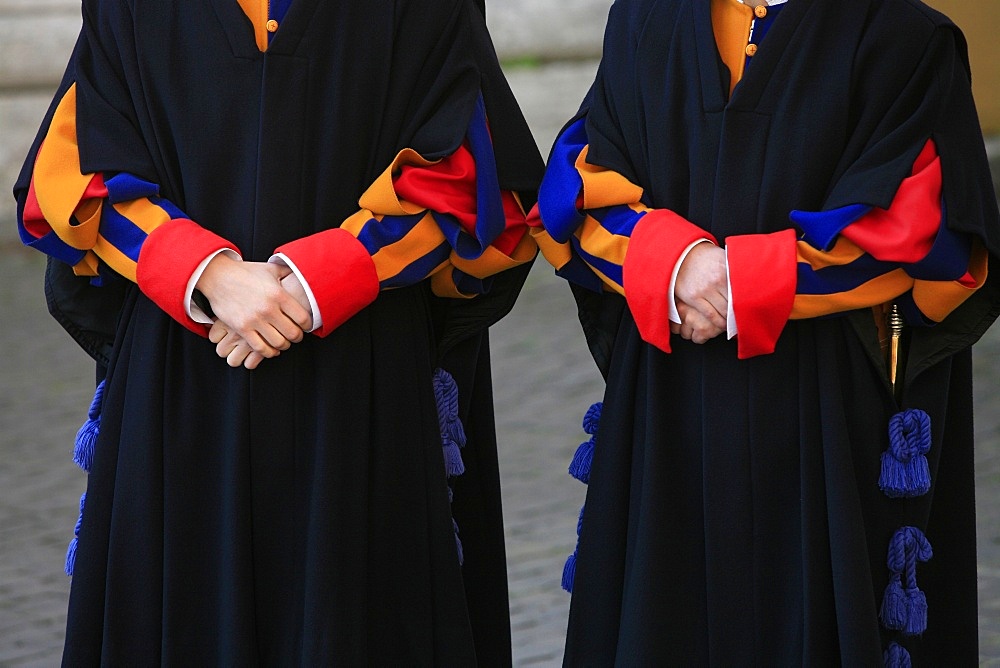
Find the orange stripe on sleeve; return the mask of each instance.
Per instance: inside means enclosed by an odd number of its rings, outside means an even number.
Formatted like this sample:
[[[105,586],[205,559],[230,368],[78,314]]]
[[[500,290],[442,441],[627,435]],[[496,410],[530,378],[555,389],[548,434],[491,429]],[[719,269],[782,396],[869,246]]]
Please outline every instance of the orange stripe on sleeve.
[[[953,281],[948,282],[919,280],[914,281],[912,296],[916,305],[924,315],[932,321],[939,322],[943,320],[985,283],[988,273],[989,254],[978,240],[974,243],[967,276],[972,279],[971,282]]]
[[[869,307],[889,301],[908,291],[914,284],[914,280],[901,268],[889,272],[864,283],[852,290],[839,293],[816,295],[795,295],[790,319],[802,319],[823,316],[855,309]]]
[[[643,192],[642,188],[632,183],[622,175],[614,171],[588,163],[586,160],[589,150],[588,144],[581,151],[575,162],[575,167],[579,174],[583,183],[583,209],[593,209],[625,204],[634,204],[640,202]]]
[[[46,220],[59,237],[73,247],[85,250],[91,248],[96,241],[99,223],[99,214],[97,218],[98,225],[77,226],[73,224],[73,216],[94,174],[85,174],[81,172],[76,126],[76,88],[74,83],[68,89],[57,107],[45,138],[39,150],[34,167],[33,176],[35,193],[39,206]]]

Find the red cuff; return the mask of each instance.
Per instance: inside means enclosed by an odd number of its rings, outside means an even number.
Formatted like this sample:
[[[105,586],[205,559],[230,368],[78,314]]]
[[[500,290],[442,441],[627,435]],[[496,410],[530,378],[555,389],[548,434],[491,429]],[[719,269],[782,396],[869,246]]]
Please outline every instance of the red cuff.
[[[315,296],[323,322],[322,328],[313,332],[320,336],[326,336],[366,306],[375,300],[380,290],[379,281],[374,262],[363,244],[346,230],[335,228],[293,241],[278,248],[275,252],[287,255],[303,275]]]
[[[738,358],[745,359],[759,355],[772,353],[791,312],[797,287],[797,263],[795,230],[789,229],[775,233],[733,236],[726,239],[726,244],[732,304],[738,330]]]
[[[683,251],[696,240],[705,239],[717,243],[711,234],[675,213],[665,209],[657,209],[649,212],[638,221],[632,232],[623,265],[623,287],[626,299],[642,339],[665,352],[670,352],[670,328],[668,292],[674,268]]]
[[[141,248],[136,273],[137,283],[142,292],[168,314],[191,331],[207,337],[209,327],[193,320],[187,314],[184,301],[188,282],[201,262],[211,254],[221,249],[238,250],[232,243],[188,219],[172,219],[158,227],[148,235]]]

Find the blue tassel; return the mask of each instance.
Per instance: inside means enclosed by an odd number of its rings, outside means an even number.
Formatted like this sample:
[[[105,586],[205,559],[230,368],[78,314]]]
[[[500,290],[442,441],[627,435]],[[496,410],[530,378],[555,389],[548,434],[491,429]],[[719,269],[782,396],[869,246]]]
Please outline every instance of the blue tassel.
[[[581,443],[575,453],[568,470],[569,474],[574,478],[585,484],[589,484],[590,475],[595,443],[593,436],[588,441]]]
[[[464,474],[465,469],[460,450],[466,443],[466,437],[461,421],[458,416],[458,389],[453,377],[445,370],[439,368],[434,371],[433,385],[442,441],[446,475],[450,477]]]
[[[577,555],[576,551],[567,558],[567,559],[564,565],[561,584],[562,588],[567,592],[572,593],[575,576]]]
[[[571,476],[585,484],[589,484],[591,470],[596,440],[596,434],[598,430],[603,407],[603,402],[596,402],[589,407],[582,420],[582,428],[591,438],[587,441],[579,445],[569,466],[568,471]],[[577,553],[575,549],[565,562],[562,578],[562,588],[572,594],[576,568]],[[585,506],[580,509],[577,525],[577,532],[578,540],[581,533]]]
[[[464,463],[457,443],[449,439],[443,445],[446,475],[450,477],[461,475],[465,472]]]
[[[582,427],[585,433],[592,435],[596,434],[598,429],[603,407],[603,402],[596,402],[590,406],[585,415],[582,422]]]
[[[925,455],[929,452],[931,445],[930,419],[927,413],[918,409],[909,409],[896,414],[890,419],[889,430],[890,444],[888,450],[882,453],[881,470],[879,485],[883,492],[891,498],[907,498],[921,496],[930,490],[931,480],[928,462]]]
[[[907,625],[907,600],[902,587],[899,574],[894,574],[885,590],[879,616],[883,626],[889,629],[900,630]]]
[[[577,547],[571,555],[567,559],[564,565],[561,587],[569,593],[572,593],[576,569],[577,555],[579,543],[579,538],[582,528],[585,506],[583,506],[579,513],[576,531],[578,539],[577,542]]]
[[[925,594],[918,588],[906,590],[907,615],[906,624],[901,630],[906,635],[919,635],[926,631],[927,625],[927,603]]]
[[[907,635],[920,635],[927,629],[927,603],[925,594],[917,587],[916,576],[917,562],[926,562],[932,558],[933,552],[929,542],[921,531],[914,527],[902,527],[893,536],[890,541],[887,564],[892,575],[886,588],[880,612],[880,619],[886,628],[900,631]]]
[[[75,564],[78,542],[78,538],[74,537],[69,543],[65,560],[64,572],[67,576],[71,576],[74,574]]]
[[[74,572],[76,556],[78,544],[78,539],[82,523],[84,507],[85,505],[86,493],[81,495],[79,503],[79,513],[77,521],[74,528],[74,537],[69,543],[65,560],[64,570],[67,576],[72,576]]]
[[[88,419],[79,430],[75,438],[73,460],[80,468],[89,473],[92,467],[93,459],[97,437],[100,429],[100,418],[94,420]]]
[[[595,436],[598,430],[603,406],[603,402],[598,402],[591,405],[587,411],[582,421],[583,431],[591,436],[589,440],[580,444],[576,451],[568,469],[570,475],[585,484],[589,484],[590,475],[595,445],[596,441]]]
[[[78,431],[75,439],[73,461],[85,471],[89,473],[92,467],[93,459],[96,443],[100,428],[100,420],[105,384],[103,380],[97,387],[88,412],[88,418]]]
[[[912,668],[912,663],[910,655],[908,651],[893,641],[883,654],[885,668]]]

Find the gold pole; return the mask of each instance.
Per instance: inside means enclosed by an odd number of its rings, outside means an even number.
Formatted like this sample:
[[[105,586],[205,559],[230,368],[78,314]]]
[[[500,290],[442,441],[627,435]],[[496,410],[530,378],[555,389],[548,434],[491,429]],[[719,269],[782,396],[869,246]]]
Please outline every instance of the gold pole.
[[[900,345],[902,332],[904,327],[904,321],[897,304],[892,304],[887,317],[890,336],[888,371],[894,397],[899,401],[902,388],[902,382],[899,376],[901,357]]]

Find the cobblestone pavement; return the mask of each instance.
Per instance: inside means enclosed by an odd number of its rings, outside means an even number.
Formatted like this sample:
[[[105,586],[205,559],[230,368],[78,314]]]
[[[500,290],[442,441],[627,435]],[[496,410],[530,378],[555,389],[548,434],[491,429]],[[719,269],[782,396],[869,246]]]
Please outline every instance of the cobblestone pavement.
[[[93,370],[89,361],[44,312],[40,283],[42,258],[7,241],[0,246],[0,433],[0,666],[56,666],[61,646],[69,581],[62,573],[63,556],[76,516],[85,478],[71,461],[71,442],[89,404]],[[601,378],[587,355],[568,289],[539,262],[512,314],[493,330],[494,376],[507,533],[515,664],[522,667],[559,665],[569,598],[559,587],[562,565],[575,543],[575,521],[586,488],[566,474],[566,466],[583,435],[579,425],[585,407],[601,398]],[[1000,330],[996,328],[976,350],[981,652],[984,663],[1000,664]],[[564,120],[573,112],[595,69],[593,61],[510,71],[511,82],[544,153]],[[0,208],[0,220],[10,225],[10,211]]]

